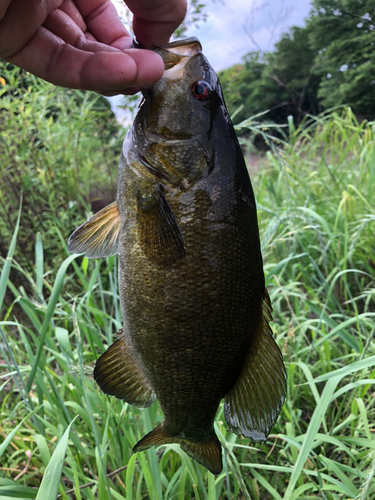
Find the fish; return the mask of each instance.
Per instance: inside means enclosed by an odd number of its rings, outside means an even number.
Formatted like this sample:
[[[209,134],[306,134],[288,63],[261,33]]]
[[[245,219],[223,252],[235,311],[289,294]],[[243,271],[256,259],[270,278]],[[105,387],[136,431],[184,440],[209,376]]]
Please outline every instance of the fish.
[[[154,50],[164,59],[165,69],[163,77],[149,89],[145,90],[133,124],[124,140],[119,167],[117,201],[91,217],[69,237],[68,250],[94,259],[119,254],[119,286],[123,323],[116,340],[95,363],[94,377],[102,391],[139,408],[149,407],[158,399],[165,420],[134,445],[133,452],[139,452],[155,446],[177,443],[187,454],[214,474],[222,472],[222,447],[214,429],[215,416],[223,398],[225,419],[229,430],[256,443],[265,441],[281,410],[286,394],[286,372],[282,355],[271,330],[272,308],[265,285],[255,198],[242,152],[225,105],[218,77],[204,55],[198,38],[190,38],[169,43]]]

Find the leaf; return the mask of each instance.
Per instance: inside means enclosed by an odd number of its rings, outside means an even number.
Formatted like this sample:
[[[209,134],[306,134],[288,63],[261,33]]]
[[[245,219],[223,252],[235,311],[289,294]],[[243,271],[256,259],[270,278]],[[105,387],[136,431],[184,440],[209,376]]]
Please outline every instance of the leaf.
[[[283,498],[285,500],[291,500],[293,492],[309,454],[312,449],[314,442],[316,436],[324,416],[331,401],[331,398],[341,378],[340,376],[336,376],[329,379],[325,386],[320,399],[311,418],[305,437],[288,485]]]
[[[69,337],[69,331],[64,328],[60,327],[56,327],[55,332],[56,338],[63,351],[67,354],[68,354],[71,359],[74,359],[74,355],[71,348]]]
[[[18,215],[15,229],[12,238],[8,253],[0,276],[0,313],[2,307],[3,301],[7,287],[8,280],[10,272],[13,256],[15,250],[20,221],[21,212],[22,208],[22,197],[20,201],[20,206]]]
[[[339,376],[340,379],[347,375],[366,368],[370,368],[375,366],[375,356],[371,356],[369,357],[352,363],[339,369],[329,372],[314,379],[315,383],[317,383]]]
[[[67,269],[71,262],[76,259],[80,255],[72,255],[67,258],[61,265],[57,274],[48,305],[42,327],[40,333],[40,340],[37,351],[35,359],[28,382],[27,390],[30,391],[42,353],[45,343],[45,341],[49,325],[58,300],[63,283],[63,280]]]
[[[22,426],[24,422],[36,412],[40,409],[40,405],[38,408],[36,408],[23,419],[11,432],[0,445],[0,457],[1,457],[7,447],[12,440],[15,435],[20,427]]]
[[[34,499],[35,497],[36,490],[32,488],[20,485],[15,482],[11,482],[13,483],[6,486],[0,486],[0,500],[18,500],[27,498]]]
[[[44,258],[43,247],[41,235],[38,231],[36,240],[35,251],[35,260],[36,282],[36,286],[38,291],[40,295],[42,295],[43,289],[43,272]]]
[[[77,417],[77,415],[71,422],[57,445],[55,450],[48,464],[35,500],[56,500],[57,497],[59,484],[61,479],[61,475],[67,449],[70,430],[73,423]]]

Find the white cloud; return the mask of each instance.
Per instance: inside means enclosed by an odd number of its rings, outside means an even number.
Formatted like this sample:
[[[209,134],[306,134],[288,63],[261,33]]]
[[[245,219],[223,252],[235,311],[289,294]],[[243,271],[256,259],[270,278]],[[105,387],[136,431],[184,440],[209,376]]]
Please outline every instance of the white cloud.
[[[300,0],[296,2],[292,0],[255,0],[248,2],[241,0],[228,0],[225,5],[211,0],[207,5],[208,19],[206,23],[201,23],[199,28],[191,27],[188,32],[187,36],[197,36],[202,43],[204,52],[210,62],[217,71],[230,66],[240,61],[242,56],[248,52],[259,48],[264,51],[272,49],[274,43],[280,39],[281,35],[294,25],[304,26],[304,20],[308,15],[311,5],[310,0]],[[250,32],[251,38],[247,34],[246,30]],[[256,41],[255,45],[252,40]]]
[[[195,36],[201,40],[204,53],[216,71],[227,68],[241,61],[241,57],[250,51],[258,50],[258,45],[261,50],[266,51],[271,49],[284,33],[294,25],[303,26],[311,7],[311,0],[226,0],[225,4],[217,0],[204,0],[207,5],[208,19],[206,23],[201,23],[199,29],[193,27],[189,28],[187,36]],[[118,117],[127,124],[131,121],[129,113],[122,113],[116,107],[123,99],[118,96],[110,99],[113,109]],[[120,5],[119,10],[121,17],[126,19],[126,11],[121,0],[114,0]],[[246,32],[245,28],[250,31],[252,39],[256,42],[256,46]]]

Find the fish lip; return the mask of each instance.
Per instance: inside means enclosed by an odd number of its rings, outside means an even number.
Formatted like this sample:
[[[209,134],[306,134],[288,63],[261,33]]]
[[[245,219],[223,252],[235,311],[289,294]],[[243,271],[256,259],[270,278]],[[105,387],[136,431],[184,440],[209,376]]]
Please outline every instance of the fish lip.
[[[186,71],[186,66],[188,62],[194,59],[202,53],[202,47],[199,40],[195,37],[191,37],[184,40],[175,41],[155,49],[153,50],[161,56],[164,62],[165,68],[162,78],[163,80],[173,82],[182,80]]]
[[[198,38],[192,37],[180,40],[176,40],[167,44],[160,46],[152,46],[147,49],[140,44],[134,36],[132,43],[132,48],[151,50],[157,53],[163,60],[165,67],[163,78],[167,80],[172,80],[180,79],[180,75],[184,72],[186,63],[191,59],[202,53],[202,46]]]
[[[200,41],[195,37],[191,37],[186,39],[174,41],[164,45],[151,49],[160,55],[166,64],[170,63],[171,65],[174,62],[178,64],[181,60],[186,59],[193,57],[199,53],[202,53],[202,47]]]
[[[175,40],[166,44],[163,45],[159,48],[162,49],[168,50],[171,48],[176,48],[181,47],[185,45],[192,45],[193,43],[199,45],[200,49],[201,52],[202,50],[202,46],[198,38],[196,37],[190,37],[185,39],[179,40]]]
[[[175,40],[161,46],[156,46],[152,45],[150,49],[146,49],[134,36],[132,42],[132,48],[143,49],[148,50],[152,50],[156,52],[163,49],[168,51],[170,48],[174,48],[181,47],[185,45],[189,45],[194,43],[199,45],[201,51],[203,50],[201,43],[197,37],[189,37],[185,39],[179,40]]]
[[[173,65],[172,67],[165,69],[161,80],[168,81],[171,83],[177,82],[181,82],[186,74],[186,68],[187,64],[194,60],[202,54],[201,52],[197,52],[192,54],[182,56],[179,62]]]

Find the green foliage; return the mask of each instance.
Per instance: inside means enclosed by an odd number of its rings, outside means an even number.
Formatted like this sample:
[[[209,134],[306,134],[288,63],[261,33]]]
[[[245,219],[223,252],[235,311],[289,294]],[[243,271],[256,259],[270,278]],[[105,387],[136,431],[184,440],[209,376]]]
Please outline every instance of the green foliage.
[[[364,116],[373,118],[375,114],[375,58],[374,54],[375,40],[375,3],[371,0],[314,0],[312,12],[307,24],[307,28],[311,46],[318,52],[316,59],[316,73],[322,76],[318,96],[326,108],[342,103],[351,106],[356,113]]]
[[[76,416],[68,426],[58,444],[47,466],[36,497],[36,500],[44,500],[47,498],[50,500],[55,500],[57,497],[60,479],[68,445],[69,433]]]
[[[234,122],[238,123],[247,117],[268,110],[267,118],[276,123],[285,123],[289,115],[293,116],[296,123],[300,123],[306,113],[317,114],[322,110],[317,97],[317,93],[321,77],[315,73],[315,53],[310,47],[306,29],[293,27],[290,34],[285,34],[275,46],[275,51],[271,53],[266,53],[262,55],[258,52],[251,52],[244,57],[242,65],[236,65],[219,73],[219,77],[222,85],[229,113],[234,116]]]
[[[275,51],[267,54],[267,64],[265,76],[274,80],[274,81],[282,91],[282,97],[284,101],[289,103],[281,109],[286,113],[285,118],[289,115],[293,115],[297,123],[300,123],[306,113],[317,115],[322,109],[318,101],[317,94],[320,82],[320,77],[315,70],[315,62],[314,62],[316,51],[310,47],[308,35],[309,31],[305,28],[293,27],[290,34],[284,34],[281,39],[275,46]]]
[[[198,0],[187,0],[187,14],[183,23],[178,27],[173,36],[174,39],[182,38],[186,36],[186,32],[189,27],[193,25],[197,27],[199,26],[199,23],[207,21],[208,15],[206,9],[206,5]]]
[[[23,193],[23,206],[19,244],[15,257],[23,269],[30,272],[33,268],[35,243],[38,232],[42,234],[47,270],[56,268],[56,264],[62,260],[65,250],[61,243],[74,230],[84,211],[88,209],[89,200],[109,195],[115,197],[118,160],[124,131],[117,123],[110,109],[109,103],[102,97],[92,93],[56,88],[4,62],[0,62],[0,230],[0,254],[4,257],[13,232],[21,198]]]
[[[54,279],[44,271],[41,240],[36,245],[35,267],[44,279],[44,288],[32,276],[30,293],[15,285],[6,273],[0,277],[0,291],[7,285],[12,298],[11,306],[4,306],[0,329],[0,349],[4,360],[0,366],[0,431],[5,444],[1,445],[0,496],[18,492],[20,498],[35,498],[44,473],[59,452],[58,443],[67,444],[62,437],[75,415],[62,472],[54,474],[54,485],[60,478],[59,495],[65,500],[86,499],[236,499],[272,500],[374,498],[375,440],[373,431],[375,363],[374,316],[374,267],[375,194],[373,190],[375,157],[374,123],[358,123],[349,109],[341,114],[325,115],[306,122],[291,135],[289,144],[272,141],[269,131],[249,121],[241,123],[255,134],[263,134],[271,146],[262,169],[253,179],[258,205],[266,278],[274,309],[273,327],[276,339],[284,354],[288,373],[288,395],[280,416],[267,443],[257,447],[227,431],[221,407],[217,419],[217,432],[224,446],[224,472],[216,477],[190,459],[175,444],[132,455],[131,448],[139,438],[162,420],[158,404],[144,410],[138,410],[102,393],[91,378],[95,360],[113,340],[113,335],[122,324],[117,284],[117,258],[92,261],[78,256],[64,261]],[[78,294],[71,294],[69,284],[73,281],[81,288]],[[16,313],[16,305],[22,308],[24,321]],[[107,287],[103,287],[103,273],[109,277]],[[13,244],[7,260],[12,259]]]
[[[243,62],[219,73],[230,115],[238,112],[234,118],[236,123],[268,109],[267,119],[279,124],[285,123],[287,116],[292,115],[298,125],[306,114],[316,115],[324,109],[348,104],[358,116],[373,119],[375,115],[375,4],[372,0],[314,0],[311,13],[304,28],[294,27],[275,44],[275,51],[261,55],[257,52],[252,52],[243,58]]]
[[[281,88],[271,79],[265,76],[266,63],[262,58],[259,52],[251,52],[244,57],[242,65],[237,64],[226,70],[221,71],[218,75],[223,89],[226,103],[229,113],[232,117],[235,124],[245,120],[248,116],[252,116],[271,108],[275,102],[282,102],[284,96]],[[270,118],[277,118],[277,113],[270,112]]]

